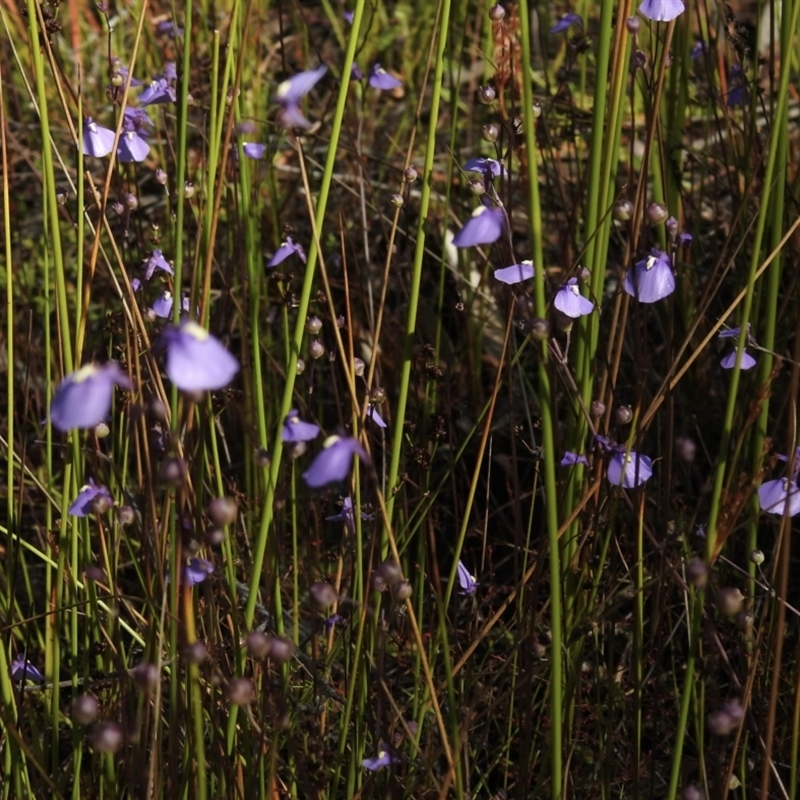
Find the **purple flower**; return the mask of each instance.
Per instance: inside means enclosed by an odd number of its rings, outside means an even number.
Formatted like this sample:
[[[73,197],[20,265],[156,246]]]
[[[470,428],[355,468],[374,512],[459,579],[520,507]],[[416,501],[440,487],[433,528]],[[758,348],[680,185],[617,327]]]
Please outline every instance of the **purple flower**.
[[[636,263],[634,268],[627,271],[624,283],[624,289],[630,295],[636,297],[641,303],[653,303],[671,294],[675,288],[675,282],[670,259],[668,254],[658,249],[654,248],[649,256]]]
[[[618,446],[613,449],[613,454],[609,462],[607,473],[607,478],[612,485],[621,486],[628,489],[633,488],[646,482],[652,475],[652,463],[649,457],[637,454],[633,451],[626,451],[622,446]]]
[[[160,249],[154,249],[150,257],[144,261],[145,275],[145,280],[148,282],[156,271],[163,271],[174,276],[174,270],[164,257]]]
[[[358,81],[364,79],[364,74],[354,61],[351,66],[351,80],[356,80]]]
[[[309,422],[305,422],[300,419],[299,412],[295,409],[291,409],[284,422],[282,432],[282,441],[293,443],[313,440],[319,434],[320,430],[319,426]]]
[[[178,327],[167,328],[161,335],[167,350],[166,371],[172,383],[181,390],[193,392],[222,389],[230,383],[240,368],[237,359],[223,346],[221,342],[196,323],[185,319]]]
[[[367,408],[366,417],[374,422],[379,428],[385,429],[387,426],[386,422],[383,419],[374,405],[370,404]]]
[[[402,82],[382,68],[379,63],[375,63],[371,71],[369,81],[369,85],[374,88],[384,91],[391,91],[396,89],[402,87]]]
[[[691,60],[696,60],[702,56],[706,52],[707,48],[707,43],[702,40],[696,42],[693,46],[690,55]]]
[[[727,99],[727,106],[732,107],[745,104],[749,101],[749,91],[746,77],[743,72],[741,66],[734,64],[731,68],[729,78],[729,91]]]
[[[594,303],[581,295],[577,278],[573,277],[565,284],[560,287],[554,298],[553,303],[556,308],[568,317],[575,318],[592,313],[594,307]]]
[[[676,238],[676,243],[677,247],[688,247],[692,244],[693,240],[693,235],[685,231],[681,231]]]
[[[316,457],[308,469],[302,476],[310,488],[321,488],[331,483],[344,481],[348,476],[352,463],[353,457],[357,455],[363,462],[368,463],[367,454],[355,438],[335,435],[327,438],[322,450]]]
[[[731,369],[735,368],[737,355],[737,350],[734,349],[720,361],[720,365],[725,369]],[[757,364],[756,359],[749,354],[745,348],[742,358],[740,370],[748,370]],[[732,338],[737,338],[740,333],[740,327],[738,326],[719,332],[718,337],[723,339]],[[754,341],[750,334],[750,326],[748,322],[747,340],[747,344],[752,344]]]
[[[214,572],[214,565],[206,559],[195,557],[189,559],[182,569],[182,580],[185,585],[191,587],[202,582]]]
[[[118,385],[129,391],[134,387],[129,378],[115,362],[109,362],[104,365],[87,364],[66,377],[57,389],[50,408],[50,420],[58,430],[65,432],[73,428],[92,428],[107,418],[110,412],[114,386]]]
[[[278,115],[278,121],[283,128],[291,128],[308,129],[312,127],[311,123],[302,113],[296,104],[282,105]]]
[[[362,767],[373,772],[397,762],[399,759],[393,755],[384,742],[380,742],[378,748],[378,756],[362,759]]]
[[[157,317],[164,319],[169,319],[171,315],[174,299],[171,292],[166,291],[153,303],[152,310]],[[188,297],[184,295],[182,301],[182,311],[188,313],[190,309],[190,302]]]
[[[518,264],[496,270],[493,276],[498,280],[509,285],[513,285],[534,277],[535,271],[531,260],[525,260]]]
[[[299,73],[284,81],[279,85],[276,91],[275,100],[281,104],[284,108],[291,106],[296,106],[303,97],[308,94],[311,90],[327,71],[327,66],[321,65],[317,69],[304,71]]]
[[[83,137],[83,144],[82,148],[83,154],[91,157],[100,158],[104,157],[110,153],[113,147],[115,136],[115,131],[99,126],[90,117],[84,122]]]
[[[123,116],[123,131],[133,131],[141,135],[146,135],[150,129],[154,128],[154,124],[145,110],[141,108],[126,107]]]
[[[503,165],[496,159],[483,157],[474,157],[467,162],[463,167],[464,171],[481,173],[485,176],[499,177],[507,175],[507,172]]]
[[[683,0],[643,0],[638,10],[641,15],[653,21],[664,21],[668,22],[674,19],[686,10]]]
[[[485,244],[490,244],[498,240],[505,229],[505,214],[501,208],[491,208],[480,204],[474,211],[463,227],[453,238],[453,245],[460,247],[467,247]]]
[[[264,155],[266,149],[265,145],[258,143],[243,142],[242,147],[243,154],[247,157],[256,160],[261,159]]]
[[[565,454],[560,463],[561,466],[571,466],[579,464],[590,466],[587,457],[583,454],[578,454],[571,451],[566,451]]]
[[[133,130],[129,130],[122,133],[118,144],[117,157],[120,162],[130,163],[131,162],[141,162],[146,158],[150,151],[150,146],[140,134]]]
[[[791,478],[782,478],[765,482],[758,488],[758,494],[760,507],[764,512],[781,515],[785,513],[789,516],[794,516],[800,513],[800,490],[797,485],[796,474]]]
[[[343,499],[341,509],[337,514],[325,517],[325,521],[336,521],[343,522],[352,532],[355,528],[352,498],[348,496]],[[362,511],[360,515],[362,520],[367,521],[371,520],[373,516]]]
[[[342,624],[346,621],[343,616],[337,613],[334,614],[325,620],[325,632],[327,636],[330,632],[336,624]]]
[[[457,565],[457,576],[459,583],[460,593],[468,595],[472,595],[476,592],[478,584],[475,578],[466,567],[460,559]]]
[[[113,499],[111,494],[107,487],[97,484],[90,478],[88,484],[82,487],[79,493],[68,509],[68,515],[80,517],[85,517],[95,512],[95,502],[102,498],[101,503],[107,503],[109,507],[113,504]]]
[[[141,93],[138,98],[140,103],[144,106],[156,104],[161,104],[176,101],[176,92],[174,88],[166,77],[161,77],[153,80]]]
[[[573,13],[569,13],[559,19],[557,23],[549,30],[550,34],[557,34],[566,31],[571,25],[575,24],[582,28],[583,26],[582,19],[580,15]]]
[[[165,34],[174,39],[176,35],[183,35],[184,31],[182,27],[177,26],[170,20],[164,20],[156,24],[156,34]]]
[[[139,291],[142,287],[142,285],[141,281],[137,278],[133,278],[131,281],[131,287],[134,292],[135,292]]]
[[[293,242],[292,238],[287,236],[286,240],[282,243],[276,252],[266,264],[268,268],[274,267],[281,263],[294,253],[297,254],[304,263],[306,262],[306,254],[302,246]]]
[[[127,80],[129,73],[128,67],[118,62],[114,73],[120,75],[123,79],[123,83]],[[130,81],[130,87],[136,87],[142,85],[142,81],[133,77],[132,77]]]
[[[45,681],[45,676],[34,666],[28,661],[22,653],[16,655],[11,664],[10,669],[11,678],[18,681],[27,680],[40,683]]]

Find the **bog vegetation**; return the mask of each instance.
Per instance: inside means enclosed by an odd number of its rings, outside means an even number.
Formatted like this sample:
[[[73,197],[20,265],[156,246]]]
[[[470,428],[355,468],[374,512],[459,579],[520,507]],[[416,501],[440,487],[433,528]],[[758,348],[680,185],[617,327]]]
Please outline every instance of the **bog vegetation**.
[[[800,595],[793,519],[800,511],[797,411],[800,392],[798,1],[729,5],[711,0],[509,3],[402,0],[279,2],[1,0],[0,121],[2,148],[3,454],[0,589],[0,794],[4,798],[669,798],[797,798],[800,736]]]

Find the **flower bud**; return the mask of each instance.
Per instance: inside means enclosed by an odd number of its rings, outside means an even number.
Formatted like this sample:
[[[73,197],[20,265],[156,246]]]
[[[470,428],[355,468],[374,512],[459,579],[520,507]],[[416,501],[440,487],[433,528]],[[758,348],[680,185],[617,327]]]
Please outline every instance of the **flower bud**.
[[[227,688],[226,694],[228,699],[232,704],[237,706],[248,705],[254,701],[254,690],[252,682],[249,679],[243,678],[233,678]]]
[[[357,356],[354,360],[354,372],[356,376],[361,377],[364,375],[365,367],[365,362]]]
[[[489,10],[489,15],[490,19],[494,22],[499,22],[503,20],[505,16],[505,10],[503,6],[498,3],[492,6]]]
[[[101,724],[96,727],[92,734],[91,740],[93,748],[96,752],[110,754],[116,753],[121,747],[123,743],[124,736],[122,727],[116,722],[109,721]]]
[[[91,508],[93,513],[98,516],[101,516],[107,513],[111,507],[113,502],[110,498],[102,494],[99,494],[91,501]]]
[[[324,609],[330,607],[337,601],[338,597],[337,593],[333,586],[326,582],[322,581],[313,584],[309,589],[309,593],[312,600],[317,606]]]
[[[130,505],[124,505],[117,508],[117,518],[120,525],[125,526],[131,525],[135,520],[135,511]]]
[[[392,586],[403,578],[402,571],[399,565],[392,559],[387,559],[380,564],[376,569],[375,573],[382,578],[386,585]]]
[[[69,197],[68,191],[62,189],[57,192],[56,198],[59,205],[66,205]]]
[[[165,483],[176,487],[181,486],[188,471],[187,464],[181,459],[173,457],[167,459],[161,464],[160,473],[161,480]]]
[[[660,224],[666,221],[669,215],[667,208],[662,203],[652,202],[647,207],[645,213],[646,221],[653,226]]]
[[[411,183],[415,182],[418,177],[418,173],[414,166],[410,165],[404,172],[404,178],[406,182]]]
[[[697,450],[697,446],[693,439],[686,437],[682,437],[677,444],[677,452],[680,459],[686,463],[692,463],[695,459]]]
[[[325,348],[319,340],[315,339],[310,342],[309,347],[309,354],[315,361],[321,357],[325,354]]]
[[[139,202],[137,196],[134,194],[130,193],[124,196],[124,203],[129,209],[134,210],[138,208]]]
[[[71,708],[71,718],[77,723],[84,726],[92,724],[97,718],[100,708],[99,700],[92,694],[80,694],[73,702]]]
[[[647,54],[643,50],[636,49],[633,53],[631,60],[631,66],[632,70],[643,69],[646,67],[648,60]]]
[[[184,646],[181,653],[183,661],[189,664],[200,665],[207,659],[207,649],[203,643],[199,642],[195,642]]]
[[[626,221],[630,220],[633,214],[634,208],[632,201],[626,198],[622,198],[615,202],[612,208],[612,217],[618,221]]]
[[[393,206],[397,208],[401,208],[404,204],[404,199],[402,194],[398,193],[393,193],[390,201]]]
[[[295,651],[295,645],[293,641],[287,637],[278,636],[272,638],[270,648],[270,658],[276,663],[280,664],[285,663],[291,658]]]
[[[346,324],[346,320],[345,316],[340,314],[337,318],[336,321],[337,326],[340,330],[344,328]]]
[[[116,215],[120,216],[125,212],[125,208],[121,202],[117,201],[112,204],[111,209]]]
[[[160,680],[159,670],[155,664],[143,661],[136,665],[131,671],[131,675],[134,681],[139,688],[144,691],[151,692],[155,690]]]
[[[322,321],[316,316],[312,316],[307,318],[305,325],[305,330],[309,333],[313,335],[317,335],[323,327]]]
[[[184,197],[187,199],[191,199],[194,195],[195,191],[194,187],[192,183],[187,181],[184,186]]]
[[[394,599],[398,602],[403,602],[411,597],[413,593],[413,589],[411,583],[407,580],[401,580],[393,585],[392,592]]]
[[[225,533],[222,528],[212,527],[206,531],[204,538],[206,543],[210,546],[214,547],[218,547],[225,541]]]
[[[591,273],[589,269],[585,267],[580,267],[578,271],[578,277],[579,281],[584,282],[584,283],[589,281],[591,277]]]
[[[534,101],[532,108],[533,119],[540,119],[542,112],[542,107],[540,101]]]
[[[482,138],[486,141],[490,143],[495,143],[499,135],[499,130],[496,125],[490,123],[483,126],[482,131]]]
[[[155,173],[155,179],[160,185],[164,186],[167,181],[167,173],[162,168],[158,168]]]
[[[593,417],[601,417],[605,414],[606,410],[606,406],[602,401],[598,400],[594,400],[591,404],[590,410]]]
[[[707,720],[710,731],[717,736],[727,736],[740,726],[744,718],[744,710],[738,701],[732,701],[725,704],[718,710],[708,715]]]
[[[628,405],[622,405],[617,408],[615,413],[617,421],[620,425],[627,425],[633,420],[633,413],[631,407]]]
[[[629,33],[634,36],[639,33],[640,25],[640,19],[635,16],[627,19],[626,21],[626,25]]]
[[[697,588],[703,588],[707,584],[709,569],[705,562],[698,558],[692,558],[686,565],[685,569],[686,579],[689,584]]]
[[[296,372],[298,376],[303,374],[305,370],[306,365],[304,359],[298,359],[297,363]]]
[[[681,800],[706,800],[705,792],[695,784],[690,784],[685,787],[681,793]]]
[[[468,187],[472,193],[476,196],[480,196],[484,194],[486,190],[484,180],[477,178],[468,180]]]
[[[236,500],[232,497],[226,496],[216,498],[209,503],[207,510],[209,517],[216,526],[223,527],[231,524],[237,519],[238,508]]]
[[[255,462],[258,467],[262,468],[266,468],[270,466],[271,462],[271,458],[269,452],[264,448],[258,448],[255,453]]]
[[[496,99],[496,92],[493,86],[489,85],[480,87],[478,91],[479,100],[482,104],[489,105]]]
[[[744,596],[738,588],[734,587],[724,587],[717,592],[715,599],[715,603],[717,608],[723,615],[731,617],[735,616],[742,610],[744,603]]]
[[[668,234],[673,240],[676,238],[678,231],[678,221],[674,216],[670,216],[666,221],[665,226]]]
[[[385,402],[386,398],[386,392],[384,388],[379,386],[373,388],[370,393],[370,397],[373,404],[379,405]]]
[[[765,557],[763,551],[756,549],[750,552],[749,559],[753,564],[759,566],[764,563]]]
[[[531,328],[531,335],[534,340],[539,341],[544,341],[550,338],[550,325],[548,321],[544,319],[536,319],[532,321]]]
[[[247,636],[245,642],[246,648],[250,657],[257,661],[262,661],[269,655],[272,643],[272,639],[262,632],[258,631],[252,631]]]

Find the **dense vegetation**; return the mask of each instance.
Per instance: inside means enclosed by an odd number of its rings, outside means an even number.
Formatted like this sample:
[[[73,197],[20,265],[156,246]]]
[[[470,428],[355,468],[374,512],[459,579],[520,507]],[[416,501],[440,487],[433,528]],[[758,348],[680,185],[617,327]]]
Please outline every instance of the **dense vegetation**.
[[[0,743],[3,798],[418,798],[797,798],[800,727],[800,595],[792,519],[800,512],[797,412],[800,391],[798,1],[727,5],[708,0],[493,4],[485,0],[268,2],[1,0],[0,127],[2,138],[3,408],[0,449],[6,465],[0,532]]]

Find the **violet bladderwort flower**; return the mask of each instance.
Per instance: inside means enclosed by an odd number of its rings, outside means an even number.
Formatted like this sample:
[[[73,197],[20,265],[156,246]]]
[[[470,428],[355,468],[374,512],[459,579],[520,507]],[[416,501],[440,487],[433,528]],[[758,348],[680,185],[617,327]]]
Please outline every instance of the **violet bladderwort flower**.
[[[455,247],[467,247],[494,243],[502,234],[505,228],[505,215],[502,208],[480,205],[473,211],[471,216],[460,230],[454,237],[452,242]]]
[[[670,295],[675,290],[675,281],[669,254],[654,247],[650,255],[636,263],[634,267],[628,270],[625,277],[624,288],[627,293],[643,303],[654,303]]]
[[[168,327],[160,336],[166,347],[166,371],[172,383],[182,391],[197,392],[218,390],[228,386],[240,368],[238,360],[226,349],[222,343],[198,324],[185,318],[178,327]]]
[[[82,151],[84,155],[97,158],[101,158],[107,156],[112,150],[115,137],[115,131],[98,125],[89,116],[84,123],[83,134]]]
[[[174,300],[172,293],[168,291],[164,291],[160,297],[154,302],[151,308],[156,317],[164,319],[168,319],[171,317]],[[181,303],[182,311],[189,314],[190,306],[189,298],[184,295]]]
[[[170,275],[174,275],[174,271],[172,267],[163,256],[161,249],[154,249],[149,258],[144,261],[145,273],[145,280],[148,282],[156,271],[164,271]]]
[[[182,568],[182,582],[187,586],[191,587],[204,581],[214,572],[214,565],[209,561],[205,559],[197,557],[192,557]]]
[[[257,160],[261,159],[264,155],[266,148],[264,144],[259,143],[243,142],[242,147],[243,154],[250,159]]]
[[[367,405],[366,418],[371,420],[373,422],[380,428],[384,429],[387,427],[387,423],[383,419],[378,411],[376,406],[372,404]]]
[[[560,466],[573,466],[579,464],[589,467],[589,463],[587,458],[584,454],[580,454],[570,451],[566,451],[564,456],[560,462]]]
[[[578,25],[582,30],[583,26],[582,19],[580,15],[573,13],[568,13],[559,19],[554,26],[552,26],[549,32],[551,34],[558,34],[566,31],[574,24]]]
[[[574,277],[569,279],[567,283],[562,285],[557,292],[553,300],[553,306],[567,316],[574,319],[586,315],[591,314],[594,308],[594,304],[591,300],[581,295],[577,278]]]
[[[460,559],[457,565],[457,577],[459,584],[459,593],[466,595],[474,595],[479,584]]]
[[[133,389],[132,381],[115,362],[109,362],[104,365],[87,364],[69,375],[63,380],[57,389],[50,406],[50,420],[58,430],[65,432],[73,428],[93,428],[108,417],[111,408],[114,386],[118,385],[129,391]]]
[[[728,354],[721,359],[720,366],[725,369],[735,369],[738,350],[735,346]],[[755,358],[748,353],[745,346],[742,356],[740,370],[749,370],[757,363]],[[738,338],[740,331],[740,327],[735,327],[719,332],[718,337],[723,339],[730,338]],[[753,344],[754,342],[750,334],[750,327],[748,322],[748,328],[746,344]]]
[[[129,163],[145,161],[150,151],[150,146],[140,134],[134,130],[129,130],[122,133],[118,144],[117,157],[120,162]]]
[[[282,430],[282,441],[289,443],[306,442],[315,439],[320,431],[319,426],[313,423],[301,421],[298,410],[292,408],[289,412],[284,422]]]
[[[686,9],[683,0],[643,0],[638,10],[641,15],[653,21],[666,22],[671,21],[681,14]]]
[[[494,278],[508,285],[514,285],[534,277],[535,271],[531,260],[525,260],[519,263],[494,271]]]
[[[306,254],[303,247],[299,244],[295,243],[290,236],[287,236],[285,241],[281,243],[279,248],[266,264],[267,268],[271,268],[276,266],[286,260],[290,255],[295,254],[305,263],[306,261]]]
[[[355,529],[354,512],[352,498],[348,496],[342,499],[342,506],[337,514],[325,517],[325,521],[332,521],[343,522],[352,533]],[[373,519],[373,515],[360,511],[361,520],[366,521]]]
[[[379,63],[375,63],[371,70],[369,80],[369,85],[374,88],[384,91],[392,91],[402,87],[402,82],[382,68]]]
[[[358,456],[363,463],[368,463],[367,453],[356,439],[352,437],[334,435],[327,438],[322,449],[317,455],[306,472],[303,473],[303,477],[308,486],[315,489],[322,488],[330,484],[344,481],[349,474],[354,456]]]
[[[508,174],[504,166],[496,159],[485,157],[474,157],[465,163],[463,167],[464,171],[480,173],[485,176],[496,177],[505,176]]]
[[[176,102],[176,90],[167,77],[161,76],[154,79],[140,94],[138,99],[142,106],[161,104],[171,102]]]
[[[310,128],[310,123],[299,109],[299,103],[311,90],[327,71],[327,66],[322,65],[316,69],[303,71],[291,77],[279,84],[274,99],[280,104],[279,120],[282,126],[288,128],[294,127],[303,128]]]
[[[97,512],[104,507],[109,508],[113,505],[113,498],[107,487],[102,485],[97,484],[90,478],[87,484],[82,487],[74,501],[70,505],[67,513],[71,516],[81,517],[85,517]]]
[[[778,479],[764,482],[757,490],[761,510],[772,514],[794,516],[800,513],[800,489],[797,483],[797,479],[800,472],[800,448],[796,448],[790,476],[785,476]],[[781,454],[778,458],[783,461],[789,461],[789,457]]]
[[[607,479],[612,485],[619,486],[627,489],[634,488],[646,482],[651,477],[653,472],[651,459],[647,456],[639,454],[631,450],[627,450],[625,446],[612,443],[607,437],[596,435],[594,439],[595,443],[601,446],[603,450],[610,454],[610,458],[607,470]]]
[[[385,742],[379,742],[378,751],[375,757],[366,758],[362,760],[362,768],[375,772],[383,767],[391,765],[399,760],[390,750]]]
[[[11,679],[15,681],[22,681],[26,680],[38,683],[43,683],[46,679],[42,672],[26,659],[23,653],[18,653],[14,658],[10,666],[10,671]]]

